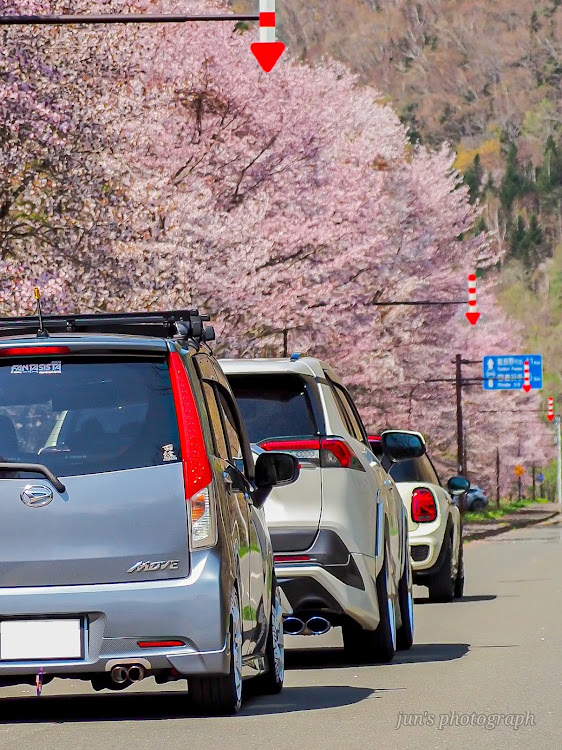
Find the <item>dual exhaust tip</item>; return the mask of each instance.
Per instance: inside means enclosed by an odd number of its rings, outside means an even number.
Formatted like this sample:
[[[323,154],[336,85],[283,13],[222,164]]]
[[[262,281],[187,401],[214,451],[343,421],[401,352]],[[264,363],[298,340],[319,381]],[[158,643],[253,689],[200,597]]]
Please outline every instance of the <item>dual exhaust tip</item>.
[[[113,667],[110,674],[113,682],[118,685],[122,685],[139,682],[145,677],[145,670],[143,666],[139,664],[134,664],[132,665],[117,665]]]
[[[287,635],[322,635],[328,632],[332,626],[330,622],[325,618],[316,614],[305,621],[297,616],[289,616],[284,619],[283,624],[283,632]]]

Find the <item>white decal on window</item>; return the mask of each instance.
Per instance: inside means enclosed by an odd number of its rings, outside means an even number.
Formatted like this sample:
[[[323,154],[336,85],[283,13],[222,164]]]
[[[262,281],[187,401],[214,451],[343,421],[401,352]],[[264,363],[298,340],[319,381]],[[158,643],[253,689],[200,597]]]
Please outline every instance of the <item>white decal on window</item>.
[[[60,374],[62,371],[61,361],[52,361],[48,363],[40,363],[20,364],[12,365],[11,370],[11,374]]]

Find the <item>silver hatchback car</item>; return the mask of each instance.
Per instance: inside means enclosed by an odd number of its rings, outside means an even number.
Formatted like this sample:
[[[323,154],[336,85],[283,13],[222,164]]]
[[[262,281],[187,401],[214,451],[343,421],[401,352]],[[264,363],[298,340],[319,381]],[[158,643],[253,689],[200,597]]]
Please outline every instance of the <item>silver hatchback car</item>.
[[[243,678],[255,676],[262,692],[274,693],[282,688],[284,665],[281,594],[275,582],[272,547],[262,507],[272,486],[297,480],[298,460],[283,453],[262,455],[254,467],[251,449],[231,389],[205,342],[215,335],[196,310],[160,313],[0,319],[0,685],[41,684],[56,677],[90,680],[94,689],[121,689],[150,675],[159,683],[187,678],[190,704],[207,713],[233,713],[241,707]]]

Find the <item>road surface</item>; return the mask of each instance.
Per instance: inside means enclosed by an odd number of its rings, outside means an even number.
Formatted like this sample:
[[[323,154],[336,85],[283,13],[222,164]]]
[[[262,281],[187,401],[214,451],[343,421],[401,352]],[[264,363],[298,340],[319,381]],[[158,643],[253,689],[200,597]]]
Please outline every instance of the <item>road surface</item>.
[[[281,696],[249,699],[239,717],[203,718],[187,714],[181,692],[175,687],[162,692],[150,679],[123,693],[93,693],[87,684],[56,681],[47,686],[41,699],[34,698],[32,687],[0,689],[0,749],[56,748],[60,750],[179,750],[189,749],[300,750],[401,750],[407,748],[481,750],[485,746],[499,750],[515,748],[557,750],[562,746],[562,586],[562,526],[555,518],[548,523],[466,545],[466,598],[451,604],[429,604],[424,588],[416,588],[416,643],[410,652],[401,652],[390,666],[349,665],[342,656],[339,630],[319,638],[293,639],[285,687]],[[316,650],[300,651],[296,647],[315,643]]]

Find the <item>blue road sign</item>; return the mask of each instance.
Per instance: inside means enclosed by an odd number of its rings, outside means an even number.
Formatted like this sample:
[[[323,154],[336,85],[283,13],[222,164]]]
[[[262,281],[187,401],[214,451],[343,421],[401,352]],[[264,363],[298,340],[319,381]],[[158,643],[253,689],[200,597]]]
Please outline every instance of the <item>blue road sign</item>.
[[[486,355],[483,359],[483,389],[488,390],[521,390],[524,382],[524,364],[528,359],[530,371],[530,383],[533,389],[541,389],[543,384],[542,367],[542,354],[523,354],[521,355]]]
[[[541,473],[540,472],[537,476],[537,480],[541,485],[544,481],[544,477],[545,478],[543,474]]]

